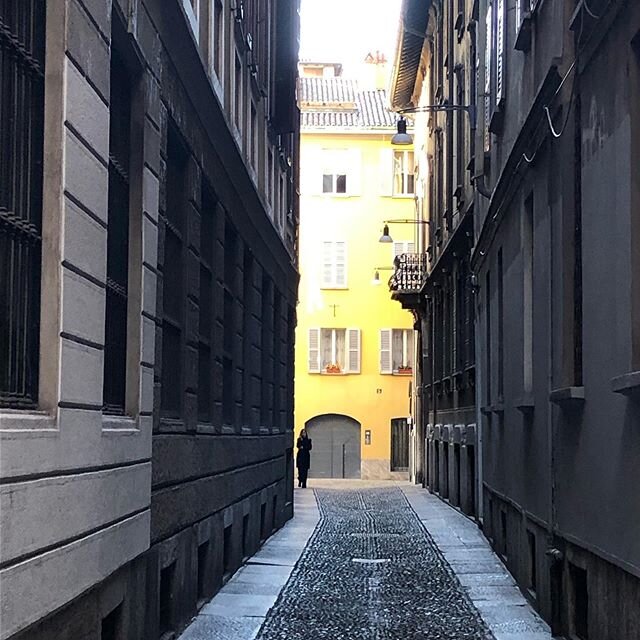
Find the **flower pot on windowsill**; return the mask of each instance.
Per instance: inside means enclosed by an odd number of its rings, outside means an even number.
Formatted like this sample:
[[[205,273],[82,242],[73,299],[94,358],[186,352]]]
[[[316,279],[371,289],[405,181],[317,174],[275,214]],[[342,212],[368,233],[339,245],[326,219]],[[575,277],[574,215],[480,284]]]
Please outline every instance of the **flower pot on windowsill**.
[[[325,367],[325,373],[332,374],[338,374],[342,373],[340,366],[336,364],[330,364]]]
[[[411,375],[413,372],[412,367],[404,366],[406,367],[398,367],[397,373],[400,374],[407,375]]]

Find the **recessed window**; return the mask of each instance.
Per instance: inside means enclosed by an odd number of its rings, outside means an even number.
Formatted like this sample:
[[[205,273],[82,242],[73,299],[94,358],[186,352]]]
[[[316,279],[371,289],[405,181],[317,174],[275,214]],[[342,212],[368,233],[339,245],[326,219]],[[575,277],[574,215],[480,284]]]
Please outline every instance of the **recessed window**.
[[[260,540],[263,541],[267,538],[266,523],[266,506],[267,508],[266,502],[261,503],[260,522]]]
[[[277,495],[274,495],[272,501],[272,528],[274,531],[277,527]]]
[[[223,537],[223,573],[226,577],[231,571],[232,565],[232,525],[229,525],[224,528]]]
[[[213,0],[213,28],[212,32],[213,64],[214,70],[217,77],[222,83],[222,66],[224,46],[223,13],[223,5],[221,0]]]
[[[204,600],[206,596],[206,588],[207,584],[206,577],[208,569],[209,547],[209,541],[207,540],[198,546],[197,557],[197,577],[198,601]]]
[[[411,241],[399,241],[393,243],[394,263],[396,258],[404,254],[411,254],[415,253],[415,243]]]
[[[111,79],[109,159],[107,266],[105,317],[105,337],[103,391],[103,411],[113,414],[124,414],[125,408],[127,332],[129,229],[130,160],[131,152],[130,138],[131,122],[131,84],[128,72],[116,49],[112,47],[110,75]]]
[[[346,181],[347,177],[346,174],[323,174],[323,193],[346,194]]]
[[[159,599],[159,626],[160,638],[166,633],[173,631],[174,618],[173,595],[174,587],[175,569],[176,563],[174,562],[160,571]]]
[[[242,552],[243,558],[247,558],[250,553],[250,517],[248,513],[243,516],[242,541]]]
[[[501,531],[500,542],[500,552],[502,556],[506,559],[507,555],[508,545],[508,532],[507,525],[508,527],[507,515],[506,511],[502,510],[500,512],[500,527]]]
[[[406,195],[413,195],[415,191],[415,176],[414,155],[414,151],[394,151],[393,158],[393,195],[397,196]]]
[[[101,629],[100,640],[120,640],[122,637],[122,604],[119,605],[101,620]]]
[[[343,241],[324,241],[322,244],[322,288],[344,288],[347,284],[347,244]]]
[[[360,373],[360,329],[330,328],[309,329],[309,373],[316,373],[339,374],[344,373]]]
[[[168,418],[180,418],[182,411],[182,339],[184,328],[184,284],[182,280],[185,247],[184,228],[186,198],[186,177],[188,154],[175,127],[170,126],[168,135],[166,173],[166,210],[163,216],[165,227],[165,246],[162,276],[163,282],[163,319],[161,389],[161,413]]]
[[[45,3],[33,0],[15,0],[11,3],[3,3],[2,86],[0,93],[0,258],[0,388],[0,406],[19,408],[36,407],[38,398],[42,205],[42,178],[44,95]]]
[[[239,57],[236,53],[234,67],[235,71],[234,78],[234,116],[236,128],[240,131],[242,130],[243,98],[243,84],[242,65]]]
[[[349,167],[350,155],[348,150],[344,149],[324,149],[322,153],[322,164],[323,168],[322,179],[322,193],[327,194],[347,194],[348,184],[347,177],[349,173],[355,167]]]
[[[257,139],[258,135],[257,116],[256,108],[253,102],[251,102],[250,111],[250,128],[251,126],[250,135],[250,162],[254,169],[256,168],[257,152]]]
[[[571,629],[573,636],[579,640],[588,640],[588,625],[589,605],[588,590],[587,571],[570,563],[570,574],[572,589],[572,596],[573,604],[571,614]]]
[[[527,537],[529,556],[529,573],[528,588],[535,596],[537,589],[537,568],[536,545],[536,539],[534,533],[531,531],[527,530]]]
[[[413,373],[414,359],[415,331],[411,329],[380,329],[380,373],[387,374],[409,375]]]
[[[274,174],[274,159],[273,150],[269,148],[268,155],[267,167],[266,184],[266,193],[269,204],[273,205],[273,200],[274,192],[273,194]]]

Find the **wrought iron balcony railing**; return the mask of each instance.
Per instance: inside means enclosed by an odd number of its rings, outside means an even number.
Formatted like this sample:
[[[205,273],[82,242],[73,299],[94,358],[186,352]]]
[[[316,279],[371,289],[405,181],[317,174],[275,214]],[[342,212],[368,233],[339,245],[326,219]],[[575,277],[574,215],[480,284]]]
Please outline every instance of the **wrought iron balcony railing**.
[[[422,289],[427,273],[427,258],[426,254],[409,253],[399,255],[395,258],[394,263],[395,270],[389,281],[389,287],[391,292],[400,293],[418,293]]]

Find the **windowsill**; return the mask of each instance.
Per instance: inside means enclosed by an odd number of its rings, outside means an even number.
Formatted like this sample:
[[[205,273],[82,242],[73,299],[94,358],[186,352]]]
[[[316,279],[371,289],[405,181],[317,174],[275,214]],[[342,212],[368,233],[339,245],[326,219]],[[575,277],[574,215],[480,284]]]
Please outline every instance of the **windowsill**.
[[[320,196],[326,198],[346,198],[357,197],[357,195],[355,194],[343,193],[321,193]]]
[[[35,432],[50,433],[57,433],[58,431],[55,418],[46,412],[40,412],[33,410],[22,410],[0,409],[0,432],[16,432],[31,433]]]
[[[139,427],[137,421],[133,418],[129,416],[105,415],[103,413],[102,422],[102,430],[103,434],[114,434],[139,433]]]
[[[551,402],[565,408],[575,408],[582,407],[585,401],[584,386],[569,386],[551,391],[549,398]]]
[[[497,404],[486,405],[481,408],[481,413],[485,415],[494,414],[499,414],[497,415],[503,414],[505,409],[504,404],[500,403],[495,403]]]
[[[415,194],[411,193],[406,193],[408,194],[392,194],[391,198],[402,199],[413,199],[415,198]]]
[[[503,106],[499,105],[495,107],[490,119],[489,126],[489,132],[495,135],[500,135],[503,129],[505,112],[504,111]]]
[[[640,400],[640,371],[634,371],[615,377],[611,379],[611,388],[613,392],[631,398]]]
[[[317,371],[315,372],[309,372],[308,371],[309,375],[334,376],[359,375],[359,372],[342,371],[338,372]]]
[[[516,399],[514,404],[515,408],[523,414],[528,415],[532,414],[534,412],[535,406],[534,398],[532,393],[526,392]]]
[[[336,290],[340,291],[343,290],[347,290],[350,288],[347,286],[321,286],[321,290],[325,290],[329,291]]]
[[[400,376],[411,376],[413,375],[413,371],[395,371],[394,370],[393,375]]]
[[[186,427],[184,421],[180,419],[172,418],[161,418],[158,427],[158,433],[186,433]]]
[[[514,49],[523,52],[527,52],[531,49],[532,31],[532,18],[530,13],[527,12],[523,15],[521,24],[518,30],[514,45]]]

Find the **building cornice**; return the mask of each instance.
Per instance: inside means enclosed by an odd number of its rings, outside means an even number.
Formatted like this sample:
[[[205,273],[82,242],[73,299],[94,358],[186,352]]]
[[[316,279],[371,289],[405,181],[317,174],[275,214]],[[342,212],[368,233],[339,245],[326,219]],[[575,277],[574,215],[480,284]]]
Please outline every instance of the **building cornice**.
[[[400,111],[412,105],[412,99],[421,59],[424,42],[427,37],[432,0],[403,0],[401,8],[401,15],[389,94],[391,109],[395,111]]]

